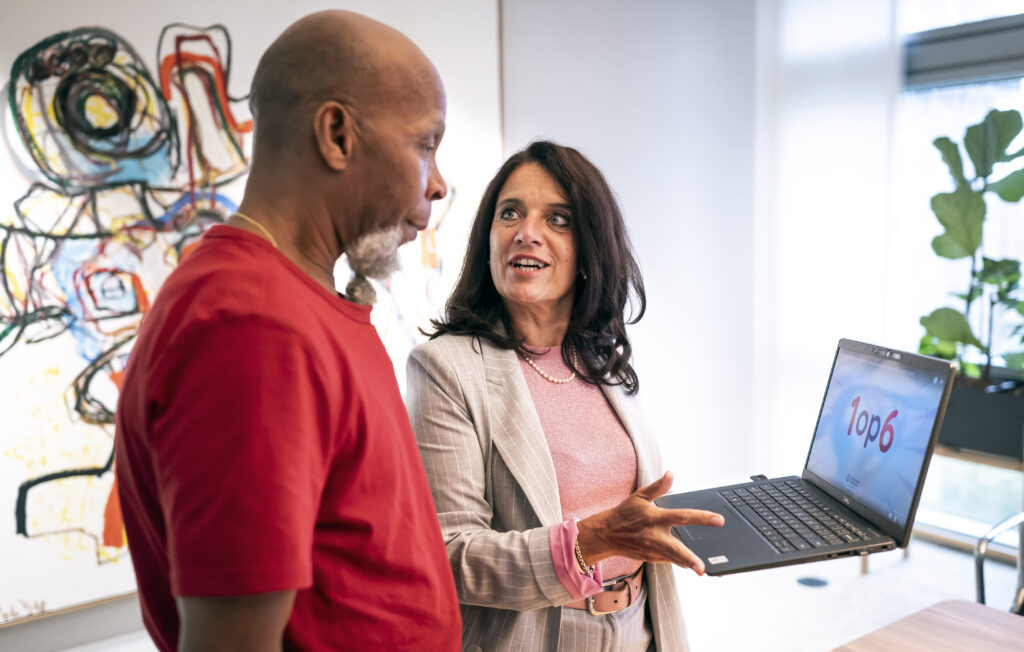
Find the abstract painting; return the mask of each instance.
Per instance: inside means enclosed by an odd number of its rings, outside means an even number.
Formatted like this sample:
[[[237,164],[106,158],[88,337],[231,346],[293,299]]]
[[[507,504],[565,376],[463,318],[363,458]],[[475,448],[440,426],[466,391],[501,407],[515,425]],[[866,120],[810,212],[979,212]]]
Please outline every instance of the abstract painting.
[[[172,23],[156,39],[156,65],[152,69],[128,41],[110,30],[88,27],[52,35],[23,52],[14,62],[4,93],[8,152],[24,176],[25,190],[0,219],[0,419],[0,510],[14,518],[0,520],[0,624],[135,590],[116,491],[116,470],[113,466],[113,416],[125,363],[140,323],[160,285],[184,253],[210,225],[223,221],[234,210],[247,166],[247,139],[253,123],[234,117],[240,99],[228,94],[232,44],[224,26],[201,28]]]
[[[228,218],[240,199],[248,166],[252,121],[241,118],[247,97],[231,95],[232,44],[227,28],[170,24],[156,38],[152,66],[125,38],[105,28],[87,27],[51,35],[17,56],[3,93],[6,146],[20,186],[10,206],[0,206],[0,625],[134,592],[135,588],[117,496],[113,451],[113,415],[127,358],[141,321],[163,281],[207,228]],[[444,265],[447,250],[460,257],[468,215],[450,218],[457,191],[450,178],[448,196],[435,205],[430,224],[417,241],[401,249],[402,270],[385,283],[374,282],[379,300],[371,316],[394,363],[402,389],[408,350],[426,337],[419,331],[439,310],[453,280]],[[350,275],[343,258],[334,272],[341,288]],[[249,89],[248,79],[234,85]]]

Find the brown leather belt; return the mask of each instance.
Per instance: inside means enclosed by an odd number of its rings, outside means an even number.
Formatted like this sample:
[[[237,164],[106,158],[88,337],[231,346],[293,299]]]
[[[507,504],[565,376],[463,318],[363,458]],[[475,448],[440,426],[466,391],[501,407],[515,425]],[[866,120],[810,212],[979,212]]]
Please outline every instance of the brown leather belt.
[[[565,607],[586,610],[591,614],[597,616],[618,612],[634,603],[641,591],[643,578],[643,565],[634,574],[617,581],[605,585],[604,590],[598,594],[562,605]]]

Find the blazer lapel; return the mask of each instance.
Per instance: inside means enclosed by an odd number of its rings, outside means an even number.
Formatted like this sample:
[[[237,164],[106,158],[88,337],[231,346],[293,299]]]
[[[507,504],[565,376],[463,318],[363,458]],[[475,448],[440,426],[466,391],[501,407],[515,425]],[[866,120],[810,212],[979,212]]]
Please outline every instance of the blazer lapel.
[[[492,441],[507,466],[520,485],[542,525],[554,525],[562,520],[557,480],[550,450],[515,352],[498,348],[485,341],[481,341],[491,420]]]
[[[646,424],[634,400],[627,395],[621,385],[601,385],[601,388],[613,409],[618,416],[633,443],[637,458],[637,489],[653,482],[659,478],[662,472],[656,451],[653,447],[651,434],[646,431]]]

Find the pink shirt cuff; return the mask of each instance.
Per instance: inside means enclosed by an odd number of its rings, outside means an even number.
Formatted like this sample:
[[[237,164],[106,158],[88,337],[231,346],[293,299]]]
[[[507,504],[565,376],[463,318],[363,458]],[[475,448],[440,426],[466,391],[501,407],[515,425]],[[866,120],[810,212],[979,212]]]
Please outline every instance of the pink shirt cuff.
[[[570,519],[550,528],[550,546],[555,572],[560,582],[575,600],[599,593],[602,589],[602,576],[600,563],[595,564],[594,577],[581,573],[575,557],[575,543],[579,532],[575,520]]]

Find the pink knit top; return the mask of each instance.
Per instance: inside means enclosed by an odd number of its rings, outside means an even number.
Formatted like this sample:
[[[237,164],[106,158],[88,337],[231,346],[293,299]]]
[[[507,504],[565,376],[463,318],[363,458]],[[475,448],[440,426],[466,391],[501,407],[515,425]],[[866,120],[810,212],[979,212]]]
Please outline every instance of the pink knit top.
[[[617,505],[637,488],[637,458],[631,439],[599,387],[584,382],[578,378],[566,384],[550,383],[520,356],[520,364],[550,450],[555,470],[564,522],[552,530],[550,537],[555,568],[561,582],[575,599],[598,592],[600,580],[630,574],[639,568],[641,562],[623,557],[611,557],[600,562],[595,582],[579,572],[573,551],[577,530],[575,521]],[[560,347],[542,348],[528,347],[537,366],[553,378],[567,378],[572,372],[562,361]]]

